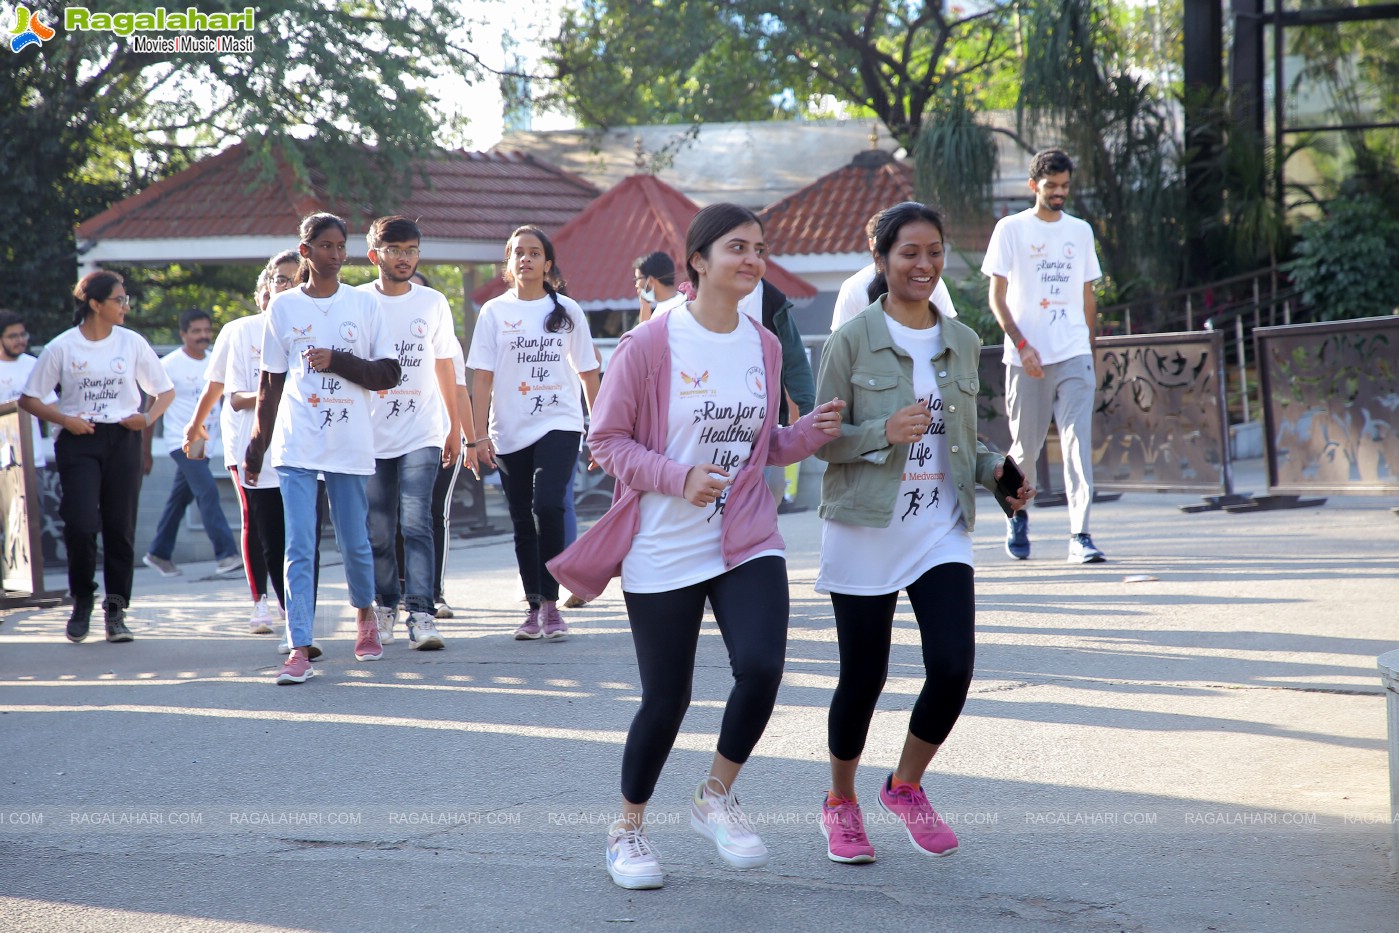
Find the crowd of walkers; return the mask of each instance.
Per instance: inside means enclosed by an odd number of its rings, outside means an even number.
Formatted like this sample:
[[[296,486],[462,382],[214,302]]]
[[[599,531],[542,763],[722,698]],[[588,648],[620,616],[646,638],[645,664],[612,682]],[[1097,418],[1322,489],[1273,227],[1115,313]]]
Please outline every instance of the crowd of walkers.
[[[1069,561],[1102,562],[1086,528],[1092,479],[1079,454],[1091,444],[1081,399],[1092,374],[1094,246],[1080,221],[1062,213],[1073,165],[1056,150],[1036,156],[1029,175],[1036,206],[999,223],[986,263],[993,310],[1006,332],[1013,456],[990,450],[977,438],[980,338],[957,318],[942,276],[947,239],[942,216],[923,203],[903,202],[876,213],[867,230],[873,264],[847,282],[814,380],[782,295],[765,282],[767,243],[760,218],[734,203],[703,208],[687,229],[683,268],[658,251],[634,263],[641,322],[620,339],[603,381],[584,312],[569,296],[550,238],[533,225],[515,229],[504,248],[505,293],[483,305],[465,358],[445,298],[418,274],[422,231],[399,215],[376,219],[365,235],[377,279],[355,288],[339,281],[350,247],[346,223],[324,212],[302,220],[297,247],[270,258],[256,285],[257,313],[225,325],[211,349],[208,314],[181,319],[182,347],[162,360],[123,321],[129,305],[121,275],[93,271],[76,285],[73,324],[20,371],[0,366],[26,410],[53,425],[72,603],[66,637],[83,642],[96,601],[97,534],[102,535],[106,640],[129,641],[136,502],[143,436],[164,412],[177,479],[146,564],[172,575],[174,530],[187,504],[198,502],[224,571],[243,569],[249,586],[251,632],[285,634],[278,684],[306,683],[323,651],[314,634],[321,525],[331,520],[357,622],[354,658],[378,661],[402,624],[411,649],[443,649],[445,506],[460,468],[499,470],[527,612],[515,640],[560,640],[570,633],[558,606],[562,583],[583,604],[619,577],[642,691],[621,758],[619,813],[606,838],[606,870],[621,888],[660,888],[665,877],[647,831],[646,810],[689,708],[702,618],[712,612],[734,675],[711,765],[690,798],[691,824],[735,868],[762,867],[769,854],[733,789],[768,724],[783,676],[790,593],[778,516],[781,468],[813,455],[824,461],[818,590],[831,598],[840,666],[827,720],[830,785],[819,805],[829,859],[846,864],[875,860],[856,785],[862,753],[888,672],[892,627],[902,590],[918,627],[925,675],[898,757],[873,795],[922,855],[948,855],[959,842],[924,794],[923,778],[962,712],[975,666],[974,488],[986,487],[1007,517],[1007,553],[1029,557],[1026,472],[1051,416],[1062,421],[1072,510]],[[566,504],[585,434],[593,460],[617,482],[612,508],[572,543]],[[218,443],[239,495],[242,548],[209,512],[207,448]],[[15,364],[23,322],[0,315],[0,364]]]

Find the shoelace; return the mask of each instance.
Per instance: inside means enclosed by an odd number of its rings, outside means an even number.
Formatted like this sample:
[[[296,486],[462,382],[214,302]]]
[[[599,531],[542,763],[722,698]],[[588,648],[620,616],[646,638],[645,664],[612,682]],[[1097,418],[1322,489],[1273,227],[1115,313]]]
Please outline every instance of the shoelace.
[[[637,859],[647,857],[655,857],[655,851],[649,839],[643,831],[638,829],[626,829],[620,837],[620,846],[626,859]]]
[[[893,795],[898,799],[900,803],[917,807],[919,811],[917,818],[920,822],[927,822],[931,828],[936,828],[941,821],[939,816],[933,811],[924,791],[920,788],[902,786],[893,790]]]
[[[861,815],[854,804],[843,804],[829,809],[836,819],[836,831],[840,838],[839,841],[846,843],[855,843],[863,841],[864,834]]]

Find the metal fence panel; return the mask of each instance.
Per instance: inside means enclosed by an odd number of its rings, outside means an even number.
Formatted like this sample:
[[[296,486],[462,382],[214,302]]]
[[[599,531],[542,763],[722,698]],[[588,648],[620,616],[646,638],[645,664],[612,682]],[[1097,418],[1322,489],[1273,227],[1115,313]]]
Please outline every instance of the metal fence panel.
[[[1326,493],[1370,495],[1399,492],[1399,317],[1389,316],[1337,322],[1256,328],[1254,333],[1263,399],[1265,448],[1270,492],[1286,494]]]

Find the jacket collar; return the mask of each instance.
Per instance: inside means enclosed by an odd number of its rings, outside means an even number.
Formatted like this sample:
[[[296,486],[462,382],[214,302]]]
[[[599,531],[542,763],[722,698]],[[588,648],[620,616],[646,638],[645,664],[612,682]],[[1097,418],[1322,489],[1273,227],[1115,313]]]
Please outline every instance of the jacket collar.
[[[888,349],[899,355],[908,355],[905,351],[894,342],[887,325],[886,317],[881,304],[877,301],[868,306],[859,316],[865,326],[869,349],[873,351]],[[957,338],[954,334],[954,329],[948,326],[951,319],[939,313],[939,322],[942,326],[943,350],[933,359],[937,359],[950,352],[955,354],[955,349],[953,345]]]

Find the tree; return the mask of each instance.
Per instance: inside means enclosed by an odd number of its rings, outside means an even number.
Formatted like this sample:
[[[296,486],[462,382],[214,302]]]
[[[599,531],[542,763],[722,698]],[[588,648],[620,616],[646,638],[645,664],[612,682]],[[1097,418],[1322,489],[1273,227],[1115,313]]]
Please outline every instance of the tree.
[[[1393,258],[1399,254],[1399,213],[1373,197],[1337,198],[1329,204],[1323,217],[1303,224],[1295,251],[1296,258],[1284,265],[1307,303],[1314,307],[1316,320],[1331,320],[1393,313],[1399,304],[1399,272]]]
[[[0,283],[0,304],[26,312],[36,333],[46,338],[69,324],[69,294],[76,274],[73,225],[160,177],[234,141],[246,141],[266,171],[281,158],[303,177],[313,168],[324,175],[334,195],[352,194],[370,209],[378,198],[391,198],[409,183],[402,170],[411,157],[429,147],[444,119],[427,93],[427,80],[447,70],[473,72],[478,68],[462,44],[465,27],[448,6],[389,0],[381,2],[268,0],[258,5],[251,54],[138,54],[132,40],[108,32],[61,30],[56,38],[5,56],[0,69],[0,159],[4,166],[0,205],[0,253],[9,274]],[[44,23],[61,24],[64,5],[48,0],[27,5]],[[243,0],[203,0],[201,12],[243,11]],[[351,143],[373,146],[373,159],[346,158]],[[306,146],[291,145],[293,137],[309,140]]]

